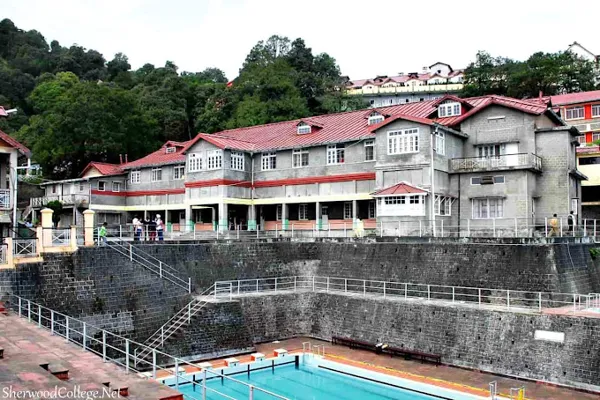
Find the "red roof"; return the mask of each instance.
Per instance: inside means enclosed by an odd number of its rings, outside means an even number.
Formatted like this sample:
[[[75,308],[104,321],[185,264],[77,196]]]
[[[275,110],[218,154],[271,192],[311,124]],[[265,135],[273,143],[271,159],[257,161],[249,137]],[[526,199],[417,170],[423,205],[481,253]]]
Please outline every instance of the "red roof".
[[[553,106],[559,106],[589,102],[596,101],[600,101],[600,89],[595,91],[591,91],[558,95],[549,97]]]
[[[381,122],[370,126],[369,129],[372,132],[394,121],[399,120],[405,120],[419,123],[431,126],[435,123],[432,119],[416,117],[409,115],[401,114],[397,114],[389,118],[388,118]]]
[[[111,175],[117,175],[123,173],[123,165],[106,163],[96,162],[90,162],[80,174],[83,175],[92,168],[95,168],[100,174],[104,176]]]
[[[8,114],[2,106],[0,106],[0,117],[7,117],[8,115]]]
[[[185,151],[195,139],[183,142],[168,141],[158,150],[146,156],[134,161],[121,165],[122,169],[129,169],[147,166],[154,166],[178,163],[185,163]],[[167,153],[166,148],[175,147],[175,152]]]
[[[390,187],[382,189],[371,194],[374,196],[386,196],[394,195],[417,194],[423,194],[428,192],[418,188],[406,182],[401,182]]]
[[[0,140],[4,141],[5,142],[9,145],[15,148],[21,153],[25,156],[29,158],[31,157],[31,151],[25,146],[9,135],[4,132],[0,130]]]

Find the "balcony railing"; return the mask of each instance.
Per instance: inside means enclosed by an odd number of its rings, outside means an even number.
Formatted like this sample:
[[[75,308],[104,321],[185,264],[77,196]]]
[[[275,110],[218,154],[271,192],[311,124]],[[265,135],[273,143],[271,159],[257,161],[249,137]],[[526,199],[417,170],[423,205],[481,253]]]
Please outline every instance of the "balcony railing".
[[[541,158],[535,154],[529,153],[517,153],[486,157],[456,158],[450,160],[450,172],[466,172],[489,171],[499,170],[522,169],[530,169],[541,172],[542,168]]]
[[[30,203],[32,207],[42,207],[48,204],[48,202],[55,201],[60,201],[64,205],[87,206],[89,203],[89,195],[72,194],[67,195],[55,195],[40,197],[31,198],[31,203]]]
[[[463,83],[453,83],[451,84],[438,84],[418,85],[396,86],[388,87],[374,86],[371,88],[348,88],[345,92],[349,95],[361,95],[384,94],[407,93],[434,93],[457,92],[463,89]]]
[[[11,200],[10,189],[0,189],[0,209],[10,209],[11,207]]]

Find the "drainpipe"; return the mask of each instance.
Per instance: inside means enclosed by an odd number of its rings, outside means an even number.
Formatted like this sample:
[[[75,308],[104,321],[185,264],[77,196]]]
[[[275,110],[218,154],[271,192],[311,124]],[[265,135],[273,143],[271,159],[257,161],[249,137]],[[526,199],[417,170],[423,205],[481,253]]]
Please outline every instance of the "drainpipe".
[[[438,129],[437,126],[431,130],[430,150],[431,164],[430,172],[431,176],[431,197],[430,201],[431,205],[431,215],[433,231],[433,236],[436,237],[435,220],[435,197],[434,174],[434,151],[433,147],[434,145],[435,135]]]

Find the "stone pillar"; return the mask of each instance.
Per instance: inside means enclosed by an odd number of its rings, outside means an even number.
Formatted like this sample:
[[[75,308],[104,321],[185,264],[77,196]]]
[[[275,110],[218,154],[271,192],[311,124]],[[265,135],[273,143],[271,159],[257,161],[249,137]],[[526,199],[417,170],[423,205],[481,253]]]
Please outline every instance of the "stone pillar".
[[[41,215],[42,237],[41,236],[42,243],[42,247],[51,246],[52,244],[52,235],[53,223],[52,219],[53,213],[53,209],[45,208],[40,211]]]
[[[95,218],[95,212],[89,209],[83,212],[84,218],[84,246],[94,246],[94,240]]]
[[[356,226],[358,221],[358,207],[357,200],[352,200],[352,215],[353,225],[353,229],[357,227]]]
[[[213,230],[217,230],[217,223],[218,223],[216,215],[216,211],[217,211],[215,207],[211,207],[211,212],[212,216],[211,220],[213,225]]]
[[[248,229],[249,231],[253,231],[257,229],[256,208],[255,204],[251,204],[248,208],[248,219],[247,217],[248,223]]]
[[[13,240],[11,237],[8,237],[4,238],[4,243],[6,247],[6,266],[9,268],[14,268],[14,253]]]
[[[77,226],[75,225],[71,225],[70,230],[70,247],[72,251],[76,251],[78,249],[77,238]]]
[[[228,204],[220,201],[219,206],[219,210],[218,215],[219,221],[218,225],[219,225],[218,229],[222,231],[230,229],[229,228],[228,211]]]
[[[322,223],[321,208],[321,204],[320,202],[316,202],[316,212],[315,216],[316,222],[316,228],[317,230],[321,230],[322,228]]]
[[[195,221],[193,218],[193,213],[192,206],[190,205],[186,205],[185,210],[185,218],[186,226],[185,231],[190,232],[188,231],[193,231],[193,227],[195,223]]]
[[[281,230],[285,230],[288,229],[289,222],[288,213],[288,208],[287,204],[283,203],[282,204],[282,213],[281,226]]]

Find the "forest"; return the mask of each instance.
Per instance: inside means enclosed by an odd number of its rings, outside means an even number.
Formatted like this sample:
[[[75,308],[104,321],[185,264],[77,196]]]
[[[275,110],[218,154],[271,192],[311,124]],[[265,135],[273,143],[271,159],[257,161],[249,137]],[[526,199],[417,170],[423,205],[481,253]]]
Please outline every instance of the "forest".
[[[132,70],[127,55],[120,53],[108,60],[98,51],[75,44],[65,47],[55,40],[48,42],[40,31],[19,29],[9,18],[0,21],[0,105],[6,108],[17,108],[18,112],[9,118],[0,120],[0,129],[16,137],[31,149],[47,179],[75,178],[90,160],[118,163],[120,154],[127,154],[130,161],[155,150],[167,140],[183,141],[194,137],[197,132],[212,133],[227,129],[363,108],[367,106],[362,99],[344,95],[344,79],[334,57],[326,53],[314,54],[301,37],[291,41],[286,37],[274,36],[259,42],[249,51],[237,77],[227,77],[219,68],[208,68],[199,72],[180,71],[174,61],[166,61],[163,67],[147,64]],[[598,77],[596,66],[569,53],[536,53],[527,60],[520,62],[479,52],[475,61],[466,67],[464,96],[474,96],[492,93],[522,98],[537,96],[540,90],[546,95],[570,91],[592,90],[597,87]]]

